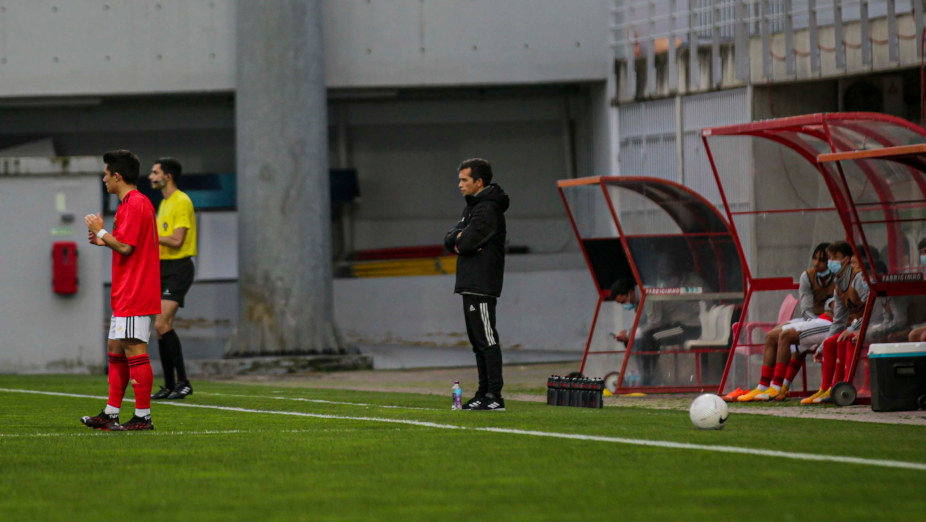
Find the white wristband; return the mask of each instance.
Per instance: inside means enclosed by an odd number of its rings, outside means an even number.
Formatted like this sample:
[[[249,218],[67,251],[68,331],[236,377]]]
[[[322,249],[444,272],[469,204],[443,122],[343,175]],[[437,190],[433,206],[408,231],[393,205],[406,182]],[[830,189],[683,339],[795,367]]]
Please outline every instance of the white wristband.
[[[103,236],[108,233],[107,232],[105,229],[100,229],[96,234],[97,237],[102,240]]]

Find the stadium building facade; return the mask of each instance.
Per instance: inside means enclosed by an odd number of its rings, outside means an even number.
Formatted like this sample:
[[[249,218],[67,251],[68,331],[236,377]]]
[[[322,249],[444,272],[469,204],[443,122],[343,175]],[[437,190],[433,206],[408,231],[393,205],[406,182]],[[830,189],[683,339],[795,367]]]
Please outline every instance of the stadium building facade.
[[[332,246],[336,273],[349,273],[351,255],[359,251],[435,245],[460,211],[454,168],[465,157],[482,156],[493,161],[499,182],[512,197],[509,242],[526,254],[509,256],[503,307],[498,308],[506,345],[582,351],[594,311],[587,304],[597,297],[556,190],[556,180],[598,175],[643,175],[679,182],[710,198],[717,190],[699,135],[702,128],[796,114],[843,110],[869,110],[920,121],[923,1],[649,0],[477,0],[466,2],[431,0],[327,0],[322,2],[330,169],[356,179],[358,191],[332,201]],[[82,0],[74,2],[5,2],[0,18],[0,156],[82,157],[120,146],[137,152],[146,166],[162,154],[181,158],[191,181],[200,176],[198,281],[189,297],[191,356],[220,357],[237,318],[237,221],[234,203],[235,180],[236,4],[233,0],[147,1]],[[449,274],[412,277],[338,278],[334,285],[335,320],[348,342],[454,345],[465,341]],[[31,297],[30,314],[54,313],[70,305],[33,281],[48,277],[51,261],[31,262],[51,247],[53,236],[43,248],[15,254],[12,266],[30,266],[27,278],[2,268],[3,291]],[[9,167],[0,178],[0,202],[15,193],[26,221],[56,223],[62,213],[86,211],[52,206],[64,180],[40,190],[38,178],[52,176],[45,164],[33,180],[37,192],[4,190],[5,185],[25,178]],[[0,371],[49,370],[53,361],[77,368],[97,363],[93,337],[61,357],[30,354],[24,344],[0,355]],[[98,292],[87,321],[98,321],[109,270],[106,260],[87,249],[77,232],[85,292]],[[731,208],[750,206],[757,193],[749,174],[726,188]],[[1,315],[6,332],[24,321],[9,304]],[[748,255],[762,255],[763,243],[743,231]],[[11,236],[18,222],[10,218],[1,225]],[[69,332],[51,330],[63,343]]]

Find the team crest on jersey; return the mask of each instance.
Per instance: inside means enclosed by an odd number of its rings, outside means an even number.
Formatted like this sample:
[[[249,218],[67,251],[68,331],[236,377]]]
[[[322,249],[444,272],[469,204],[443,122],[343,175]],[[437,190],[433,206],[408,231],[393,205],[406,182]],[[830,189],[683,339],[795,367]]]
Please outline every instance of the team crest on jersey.
[[[168,227],[168,225],[165,221],[163,224],[163,229],[166,231]]]

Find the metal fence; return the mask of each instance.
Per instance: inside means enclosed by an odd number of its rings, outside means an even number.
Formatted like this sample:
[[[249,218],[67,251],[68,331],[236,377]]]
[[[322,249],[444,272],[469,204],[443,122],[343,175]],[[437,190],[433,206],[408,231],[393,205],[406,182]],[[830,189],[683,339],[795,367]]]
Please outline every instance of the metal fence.
[[[810,59],[810,73],[820,73],[820,53],[834,53],[837,69],[846,70],[846,49],[861,50],[863,65],[872,65],[872,46],[887,46],[890,63],[899,62],[899,41],[905,40],[921,41],[923,30],[923,0],[616,0],[612,9],[612,44],[616,60],[626,64],[627,78],[624,95],[636,95],[636,60],[645,60],[644,95],[656,94],[656,55],[666,53],[668,64],[676,64],[679,50],[688,53],[688,85],[693,91],[700,87],[701,56],[692,50],[710,48],[710,86],[721,86],[722,79],[721,46],[731,46],[734,54],[735,78],[743,82],[750,81],[749,49],[749,38],[760,38],[762,43],[762,77],[773,81],[773,60],[785,62],[787,79],[794,79],[798,59]],[[875,38],[871,32],[871,22],[877,19],[887,19],[887,38]],[[667,67],[666,79],[670,93],[679,91],[678,67]],[[860,25],[859,42],[846,41],[844,27],[848,23]],[[821,44],[819,37],[820,28],[832,28],[835,39],[832,46]],[[795,35],[797,31],[808,31],[809,43],[804,50],[796,48]],[[911,17],[915,30],[908,34],[898,31],[898,19]],[[784,55],[772,50],[771,40],[775,34],[784,34]],[[922,48],[918,44],[916,58],[922,58]]]
[[[617,109],[620,125],[619,159],[621,175],[656,177],[681,183],[693,189],[714,204],[720,206],[721,200],[701,138],[701,128],[749,122],[751,114],[746,88],[738,88],[683,97],[624,104]],[[730,204],[751,203],[750,180],[747,175],[739,179],[724,180]],[[748,154],[730,155],[743,163],[737,171],[749,173]]]

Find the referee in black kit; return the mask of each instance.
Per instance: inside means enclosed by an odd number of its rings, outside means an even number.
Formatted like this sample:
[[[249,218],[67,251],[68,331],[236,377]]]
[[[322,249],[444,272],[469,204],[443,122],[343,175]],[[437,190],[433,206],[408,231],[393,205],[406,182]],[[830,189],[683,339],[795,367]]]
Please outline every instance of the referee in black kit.
[[[458,186],[466,201],[461,220],[445,236],[444,243],[447,250],[458,254],[456,273],[455,293],[462,294],[467,333],[475,354],[479,384],[476,395],[462,406],[464,410],[505,411],[505,405],[501,392],[503,385],[502,358],[496,327],[496,303],[503,287],[506,235],[506,223],[504,213],[509,208],[509,197],[498,185],[492,182],[493,175],[491,165],[485,159],[468,159],[458,166]]]

